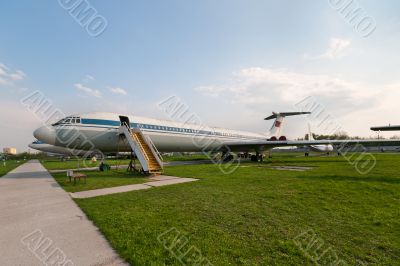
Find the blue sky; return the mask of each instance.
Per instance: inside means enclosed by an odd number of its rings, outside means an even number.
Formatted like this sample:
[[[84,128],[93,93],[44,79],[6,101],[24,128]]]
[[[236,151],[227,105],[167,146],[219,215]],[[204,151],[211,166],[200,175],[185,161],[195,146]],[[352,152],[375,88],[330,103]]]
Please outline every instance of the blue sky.
[[[94,38],[56,1],[2,1],[0,5],[1,40],[0,45],[0,112],[1,147],[15,146],[20,150],[26,149],[26,144],[33,140],[32,130],[42,124],[20,104],[20,99],[31,91],[40,90],[59,108],[68,114],[91,111],[113,111],[160,118],[167,118],[157,107],[157,103],[172,95],[177,95],[207,124],[259,132],[266,131],[269,126],[261,119],[271,112],[294,110],[296,103],[308,96],[314,96],[349,134],[365,136],[374,135],[367,129],[374,124],[400,123],[400,112],[396,105],[399,97],[400,38],[400,1],[356,1],[357,6],[376,22],[376,30],[367,37],[363,37],[354,27],[332,4],[333,0],[319,1],[172,1],[88,1],[108,22],[105,32]],[[285,132],[291,138],[305,135],[307,119],[289,119]],[[315,133],[323,133],[323,128],[317,128]]]

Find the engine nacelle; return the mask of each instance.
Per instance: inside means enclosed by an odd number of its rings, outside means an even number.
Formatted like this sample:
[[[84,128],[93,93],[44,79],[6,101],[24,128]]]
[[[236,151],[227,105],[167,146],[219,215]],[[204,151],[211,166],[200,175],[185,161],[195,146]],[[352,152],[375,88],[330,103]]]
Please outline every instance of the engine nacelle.
[[[269,141],[277,141],[278,140],[277,137],[274,136],[270,138]]]
[[[279,137],[279,141],[285,141],[288,139],[284,136],[280,136],[282,137]]]

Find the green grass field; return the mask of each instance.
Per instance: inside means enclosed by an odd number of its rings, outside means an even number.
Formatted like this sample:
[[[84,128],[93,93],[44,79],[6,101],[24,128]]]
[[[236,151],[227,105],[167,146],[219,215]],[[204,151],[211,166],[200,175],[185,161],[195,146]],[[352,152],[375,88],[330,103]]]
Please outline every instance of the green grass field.
[[[4,176],[5,175],[10,171],[14,169],[25,162],[27,161],[7,160],[6,163],[5,167],[3,161],[0,161],[0,177]]]
[[[209,160],[210,158],[210,157],[204,154],[194,154],[192,155],[185,155],[177,156],[179,155],[169,156],[163,156],[164,163],[165,162],[182,161],[190,161],[205,160]]]
[[[313,265],[312,257],[320,265],[400,265],[400,155],[376,154],[377,165],[368,175],[361,175],[342,157],[322,157],[298,158],[287,156],[277,156],[262,164],[245,163],[230,175],[223,175],[217,165],[174,166],[166,168],[167,174],[201,179],[196,182],[149,189],[88,199],[75,200],[88,216],[97,225],[120,255],[133,265],[181,265],[176,255],[192,247],[198,251],[214,265]],[[174,242],[175,233],[161,238],[164,245],[156,238],[168,230],[179,233],[182,240],[186,237],[189,243],[178,250],[183,240],[171,252],[164,247]],[[301,172],[275,170],[267,168],[273,165],[314,166],[312,170]]]
[[[71,159],[63,162],[59,160],[41,160],[42,165],[48,170],[63,170],[67,169],[86,168],[97,167],[100,163],[100,161],[94,162],[94,163],[89,160],[79,161],[75,159]],[[106,163],[110,165],[128,165],[130,161],[130,160],[126,159],[122,159],[118,160],[114,159],[109,159],[111,160],[105,160],[105,164]]]
[[[100,164],[100,160],[94,163],[89,160],[81,160],[79,161],[75,159],[71,159],[63,162],[59,160],[53,159],[44,160],[46,159],[40,161],[46,169],[51,170],[60,170],[82,168],[87,168],[96,167]],[[172,156],[164,156],[163,158],[165,162],[180,161],[188,161],[205,160],[210,159],[205,155],[200,155],[196,154],[196,155]],[[128,165],[130,161],[129,159],[108,159],[104,162],[110,165]]]
[[[56,180],[66,191],[71,192],[75,192],[89,190],[111,187],[127,185],[143,183],[149,181],[147,178],[129,173],[124,169],[118,170],[112,170],[104,172],[96,171],[87,171],[83,172],[87,175],[87,181],[77,182],[76,184],[70,183],[68,178],[65,173],[53,173],[52,175]]]

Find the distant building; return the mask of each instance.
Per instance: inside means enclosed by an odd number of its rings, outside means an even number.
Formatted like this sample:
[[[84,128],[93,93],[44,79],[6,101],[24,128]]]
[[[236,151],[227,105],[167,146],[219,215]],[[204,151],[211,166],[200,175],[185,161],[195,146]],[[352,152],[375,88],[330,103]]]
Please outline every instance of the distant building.
[[[4,148],[3,151],[4,154],[11,155],[16,155],[17,153],[17,152],[16,148],[10,147],[6,148]]]

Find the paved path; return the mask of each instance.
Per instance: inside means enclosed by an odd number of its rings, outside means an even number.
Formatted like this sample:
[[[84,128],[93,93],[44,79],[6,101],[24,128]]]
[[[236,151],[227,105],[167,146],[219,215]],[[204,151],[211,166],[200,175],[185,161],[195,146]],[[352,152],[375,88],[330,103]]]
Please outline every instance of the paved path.
[[[54,263],[64,261],[66,266],[79,265],[126,265],[112,249],[108,243],[98,230],[86,217],[69,196],[56,182],[38,161],[31,161],[24,164],[0,179],[0,265],[7,265],[52,265],[63,265]]]
[[[182,178],[170,176],[161,176],[163,175],[150,178],[148,178],[152,181],[141,184],[138,184],[122,186],[108,188],[92,190],[84,191],[80,192],[70,193],[72,198],[88,198],[107,195],[138,190],[148,189],[152,187],[156,187],[170,185],[191,182],[196,181],[199,179],[189,178]]]

